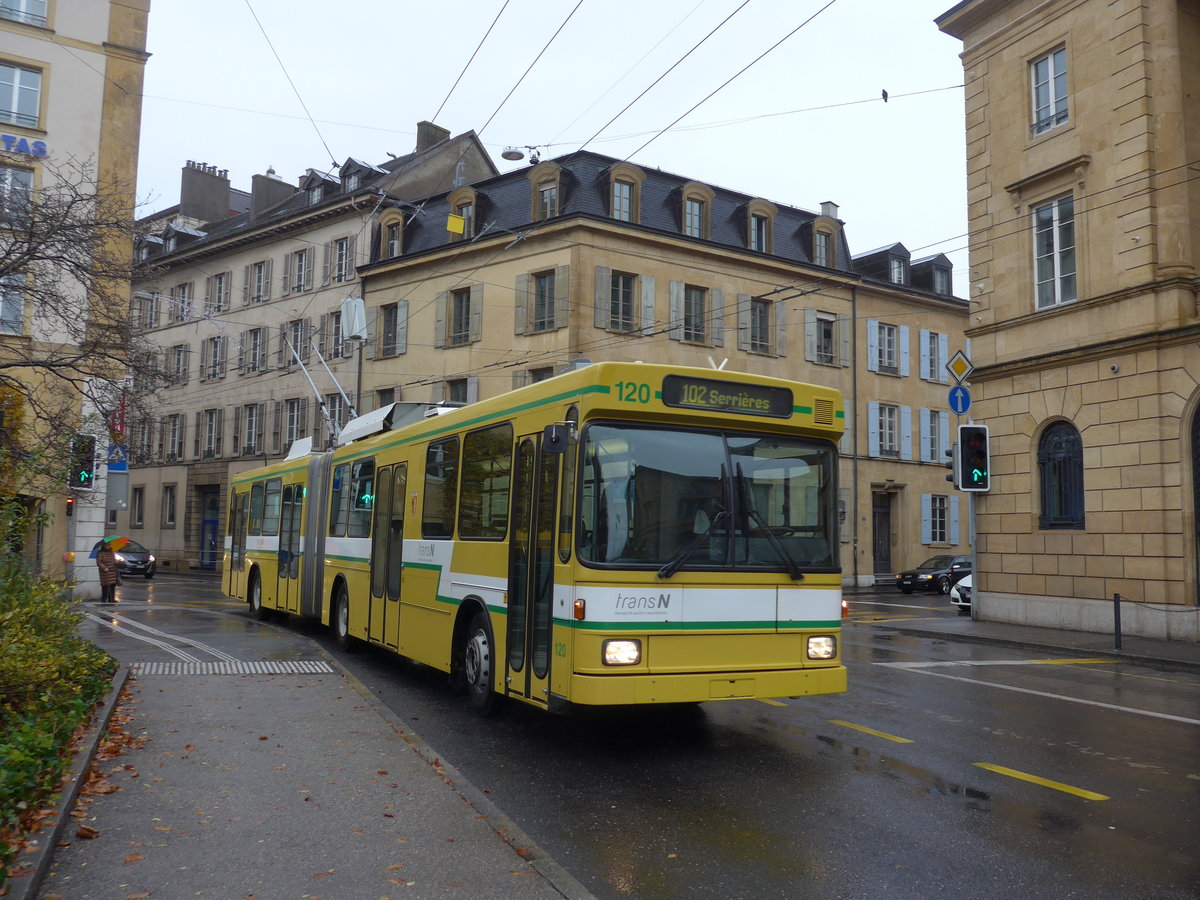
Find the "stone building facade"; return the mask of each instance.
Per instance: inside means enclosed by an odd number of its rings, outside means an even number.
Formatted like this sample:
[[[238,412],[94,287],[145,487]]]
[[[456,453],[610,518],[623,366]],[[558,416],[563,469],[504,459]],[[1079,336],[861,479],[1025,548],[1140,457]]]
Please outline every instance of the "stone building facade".
[[[57,178],[69,178],[82,168],[106,186],[104,192],[133,215],[149,0],[8,0],[0,6],[0,196],[6,227],[10,210],[24,210],[26,201],[55,192]],[[22,485],[23,500],[33,509],[49,514],[46,524],[27,536],[25,551],[32,566],[51,578],[76,581],[75,595],[82,600],[100,596],[95,566],[86,564],[89,550],[105,531],[104,466],[100,466],[95,490],[75,494],[75,509],[70,518],[61,485]],[[76,346],[63,326],[27,299],[27,273],[7,273],[0,290],[0,358],[35,358]],[[19,406],[35,396],[54,395],[56,407],[73,408],[67,428],[89,431],[103,449],[109,443],[108,425],[86,401],[79,385],[64,390],[63,381],[42,373],[27,376]],[[82,310],[88,302],[81,284],[64,281],[61,288]],[[126,242],[109,248],[115,258],[130,253]],[[32,440],[39,448],[53,442],[51,435],[33,435]],[[23,415],[24,428],[36,430],[36,423]],[[110,312],[85,309],[87,319]],[[113,295],[124,294],[128,282],[113,289]]]
[[[984,618],[1102,631],[1113,629],[1113,597],[1125,599],[1124,630],[1196,640],[1200,636],[1197,508],[1200,504],[1200,311],[1197,304],[1198,197],[1195,180],[1200,150],[1200,18],[1195,5],[1171,0],[1017,0],[967,0],[938,17],[941,30],[963,41],[970,228],[970,321],[977,416],[991,431],[992,491],[980,499],[976,613]]]

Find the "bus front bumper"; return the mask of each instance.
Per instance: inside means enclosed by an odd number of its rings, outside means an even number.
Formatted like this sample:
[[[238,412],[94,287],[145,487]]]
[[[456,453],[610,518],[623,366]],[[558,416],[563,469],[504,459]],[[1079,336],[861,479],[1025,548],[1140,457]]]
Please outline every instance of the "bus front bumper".
[[[717,674],[707,673],[635,674],[573,675],[570,680],[570,702],[581,705],[619,705],[669,703],[687,703],[720,700],[792,697],[844,692],[847,688],[847,670],[843,665],[797,670],[734,672]]]

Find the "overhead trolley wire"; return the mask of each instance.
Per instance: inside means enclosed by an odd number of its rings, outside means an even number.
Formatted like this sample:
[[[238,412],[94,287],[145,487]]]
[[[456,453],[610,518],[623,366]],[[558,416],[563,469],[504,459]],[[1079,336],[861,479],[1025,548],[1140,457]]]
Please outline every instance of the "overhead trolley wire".
[[[500,10],[466,63],[462,70],[431,120],[435,122],[456,88],[489,36],[510,2],[510,0],[505,0]]]

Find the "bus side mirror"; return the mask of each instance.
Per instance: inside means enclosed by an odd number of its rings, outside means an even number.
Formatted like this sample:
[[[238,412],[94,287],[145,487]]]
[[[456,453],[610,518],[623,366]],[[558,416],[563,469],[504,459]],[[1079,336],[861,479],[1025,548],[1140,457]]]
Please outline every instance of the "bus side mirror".
[[[565,453],[571,433],[571,426],[565,423],[554,423],[545,427],[543,434],[542,451],[548,454],[560,454]]]

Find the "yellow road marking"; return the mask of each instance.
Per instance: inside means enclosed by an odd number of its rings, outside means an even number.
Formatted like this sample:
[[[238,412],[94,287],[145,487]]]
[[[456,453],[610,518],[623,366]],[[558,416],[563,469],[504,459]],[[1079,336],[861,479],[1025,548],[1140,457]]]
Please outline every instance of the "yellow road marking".
[[[769,705],[780,707],[786,707],[787,704],[779,701],[767,698],[757,698],[759,702]]]
[[[833,724],[842,726],[881,738],[898,743],[914,743],[911,740],[893,735],[864,726],[852,723],[842,720],[828,720]]]
[[[1111,799],[1107,796],[1030,774],[988,763],[976,762],[975,766],[1000,774],[1074,795],[1091,801],[1103,801]]]
[[[1092,658],[1078,658],[1076,659],[1049,659],[1031,660],[1030,662],[1049,665],[1104,664],[1114,664],[1120,662],[1120,660],[1114,659]]]

